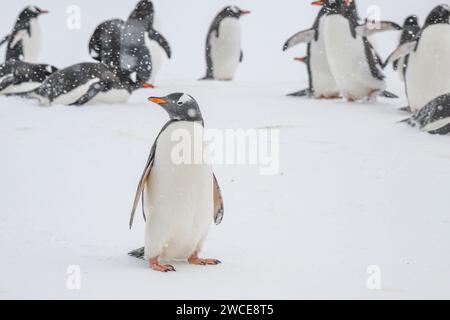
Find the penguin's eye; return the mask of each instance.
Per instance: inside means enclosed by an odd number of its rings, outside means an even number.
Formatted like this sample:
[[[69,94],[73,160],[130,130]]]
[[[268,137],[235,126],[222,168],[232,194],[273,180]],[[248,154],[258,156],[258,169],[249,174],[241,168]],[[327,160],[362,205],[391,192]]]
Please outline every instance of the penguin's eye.
[[[179,106],[183,105],[185,103],[181,101],[178,101],[177,104]]]

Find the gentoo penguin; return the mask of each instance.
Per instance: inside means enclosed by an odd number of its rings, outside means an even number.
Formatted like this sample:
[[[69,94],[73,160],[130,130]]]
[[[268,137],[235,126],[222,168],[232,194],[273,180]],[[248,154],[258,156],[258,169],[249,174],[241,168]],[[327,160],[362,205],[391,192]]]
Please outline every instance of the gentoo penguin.
[[[405,19],[399,45],[403,45],[404,43],[417,40],[421,29],[417,15],[411,15]],[[405,56],[393,62],[393,67],[395,71],[398,71],[400,79],[405,82],[405,75],[408,63],[409,56]]]
[[[411,118],[404,121],[411,125],[415,127],[419,127],[423,131],[433,134],[440,134],[442,135],[450,133],[450,93],[437,97],[433,100],[427,104],[415,114]]]
[[[41,43],[41,33],[38,21],[38,17],[49,12],[47,10],[43,10],[35,6],[26,7],[19,15],[12,32],[1,41],[0,45],[8,41],[6,55],[6,61],[15,60],[20,60],[25,62],[34,63],[38,62]]]
[[[236,6],[228,6],[218,13],[211,25],[208,32],[206,42],[206,58],[207,68],[206,75],[203,80],[209,79],[222,80],[228,81],[233,79],[239,65],[243,60],[243,52],[241,48],[241,29],[239,20],[241,16],[249,14],[251,11],[243,10]]]
[[[324,0],[313,2],[311,5],[322,6],[312,28],[295,34],[286,41],[283,47],[283,52],[301,43],[307,43],[307,55],[308,59],[304,60],[308,68],[309,84],[308,88],[289,95],[290,96],[301,96],[314,97],[320,99],[332,99],[340,97],[340,93],[335,79],[329,64],[326,50],[324,22],[330,17],[329,13],[333,12],[333,8],[339,5],[343,5],[341,0]],[[347,7],[346,10],[355,20],[355,26],[361,34],[368,36],[378,32],[400,29],[400,27],[394,23],[387,21],[381,21],[378,29],[369,28],[366,21],[360,25],[355,1],[346,2]],[[386,95],[390,96],[386,91]]]
[[[390,56],[387,60],[386,65],[409,55],[408,64],[405,76],[405,81],[410,110],[414,113],[420,110],[431,101],[440,96],[450,92],[450,17],[450,7],[447,5],[441,5],[434,8],[428,16],[417,39],[405,43],[398,47]]]
[[[162,129],[153,145],[143,174],[138,186],[131,215],[130,224],[131,229],[136,210],[141,198],[146,220],[145,237],[145,247],[128,253],[132,256],[148,260],[151,268],[156,271],[167,272],[176,270],[170,265],[163,265],[159,263],[159,258],[167,260],[187,260],[190,264],[203,265],[214,265],[221,262],[214,259],[201,259],[198,255],[202,248],[212,223],[220,224],[224,213],[222,196],[217,180],[214,175],[210,162],[203,157],[203,150],[208,150],[203,138],[204,131],[202,114],[197,103],[192,96],[182,93],[174,93],[164,97],[151,97],[150,101],[159,105],[168,113],[170,119]],[[180,147],[180,142],[173,138],[183,135],[189,142],[183,145],[186,149],[180,150],[180,154],[189,154],[188,158],[182,160],[174,158],[175,150]],[[196,159],[199,154],[201,159]]]
[[[89,42],[89,51],[92,58],[116,69],[130,70],[131,69],[135,70],[137,66],[141,78],[152,82],[155,78],[160,69],[162,62],[162,52],[164,51],[168,58],[171,59],[171,49],[167,40],[157,31],[153,28],[154,20],[154,8],[152,2],[148,0],[141,0],[126,21],[119,19],[115,19],[104,22],[97,27]]]
[[[142,82],[138,78],[136,73],[129,74],[127,77],[118,74],[111,70],[105,65],[101,63],[80,63],[58,71],[54,73],[44,81],[42,85],[31,91],[19,94],[12,94],[26,98],[38,100],[42,106],[47,106],[53,103],[59,104],[80,106],[89,103],[122,103],[126,102],[133,91],[143,87],[151,87],[151,85]]]
[[[327,57],[331,71],[336,81],[339,92],[349,101],[354,101],[369,98],[374,98],[379,95],[385,94],[386,85],[385,81],[385,77],[381,69],[381,62],[379,57],[374,48],[367,37],[376,31],[368,26],[370,25],[359,25],[357,16],[351,6],[354,0],[347,0],[337,1],[329,4],[326,14],[328,16],[324,23],[324,32]]]
[[[0,66],[0,95],[26,92],[34,89],[38,87],[52,74],[58,70],[56,67],[45,64],[32,64],[16,60],[12,60]]]

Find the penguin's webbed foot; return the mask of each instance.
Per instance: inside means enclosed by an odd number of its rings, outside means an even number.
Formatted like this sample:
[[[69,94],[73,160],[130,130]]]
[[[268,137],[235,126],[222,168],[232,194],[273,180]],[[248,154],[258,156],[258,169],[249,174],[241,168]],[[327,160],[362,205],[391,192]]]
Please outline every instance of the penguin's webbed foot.
[[[189,264],[198,265],[204,265],[202,266],[211,265],[216,265],[221,264],[221,261],[216,259],[205,259],[199,258],[197,253],[195,253],[190,257],[188,258],[188,262]]]
[[[153,271],[166,272],[174,272],[176,271],[174,267],[172,265],[166,264],[165,265],[159,264],[158,259],[159,258],[151,258],[149,264],[151,269],[155,270]]]

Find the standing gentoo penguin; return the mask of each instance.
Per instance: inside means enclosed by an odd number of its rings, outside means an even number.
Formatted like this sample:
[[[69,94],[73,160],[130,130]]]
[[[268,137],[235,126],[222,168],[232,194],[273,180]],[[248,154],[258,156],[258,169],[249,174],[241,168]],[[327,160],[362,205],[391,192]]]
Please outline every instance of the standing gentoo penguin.
[[[378,55],[367,37],[377,31],[365,25],[358,25],[358,17],[352,7],[353,0],[336,1],[329,4],[326,14],[328,16],[324,23],[324,31],[326,47],[326,52],[331,71],[336,81],[339,92],[349,101],[354,101],[368,98],[372,98],[385,93],[386,86],[385,77],[381,69],[381,62]]]
[[[0,66],[0,95],[15,93],[23,93],[34,89],[38,87],[51,75],[58,70],[56,67],[44,64],[32,64],[16,60],[12,60]]]
[[[437,97],[433,100],[427,104],[415,114],[410,118],[404,121],[414,127],[419,127],[423,131],[433,134],[439,134],[444,135],[450,133],[450,93]]]
[[[15,60],[20,60],[25,62],[34,63],[38,62],[41,43],[41,30],[38,21],[38,17],[49,12],[34,6],[29,6],[22,11],[17,19],[14,27],[11,33],[4,38],[1,42],[0,45],[8,41],[6,55],[6,61]]]
[[[324,23],[331,16],[327,14],[333,12],[333,8],[339,5],[343,5],[343,0],[323,0],[313,2],[311,5],[322,6],[312,28],[304,31],[298,32],[287,40],[283,47],[283,52],[301,43],[307,43],[307,58],[305,62],[308,68],[309,84],[309,88],[289,95],[291,96],[303,96],[314,97],[318,99],[332,99],[341,97],[336,81],[329,64],[325,39],[325,34]],[[355,18],[355,27],[358,28],[359,32],[367,36],[379,32],[395,29],[401,28],[392,22],[385,21],[381,21],[378,29],[370,29],[367,25],[367,21],[360,25],[356,25],[359,20],[355,2],[346,2],[347,6],[346,10]]]
[[[190,264],[203,265],[214,265],[221,262],[214,259],[201,259],[198,255],[202,248],[212,223],[220,224],[223,217],[223,202],[219,186],[212,169],[210,162],[204,159],[203,152],[207,147],[204,141],[204,128],[203,119],[197,102],[189,95],[181,93],[174,93],[162,98],[152,97],[150,101],[159,105],[169,114],[170,120],[162,129],[153,145],[143,174],[138,186],[130,220],[131,229],[136,210],[141,198],[146,221],[145,240],[145,247],[129,253],[131,256],[148,259],[150,266],[153,270],[164,272],[175,271],[172,265],[163,265],[159,264],[159,258],[170,260],[187,260]],[[173,139],[182,135],[190,141],[186,147],[190,150],[181,150],[183,155],[190,153],[189,159],[178,160],[174,158],[174,150],[180,147],[180,143]],[[198,161],[198,154],[202,160]]]
[[[105,65],[101,63],[80,63],[55,72],[45,80],[43,84],[34,90],[16,95],[26,98],[38,100],[41,105],[47,106],[53,103],[67,105],[73,105],[80,106],[89,103],[121,103],[126,102],[133,91],[143,87],[151,87],[151,85],[141,82],[136,73],[132,73],[126,76],[124,74],[119,75],[111,70]]]
[[[206,58],[207,68],[206,75],[203,80],[209,79],[222,80],[228,81],[233,79],[239,65],[243,59],[243,52],[241,48],[241,29],[239,20],[242,15],[250,14],[251,11],[243,10],[236,6],[228,6],[223,9],[214,19],[209,29],[206,41]]]
[[[400,45],[403,45],[404,43],[417,40],[421,29],[417,15],[411,15],[405,19],[403,27],[403,31],[400,38]],[[409,56],[406,56],[394,61],[393,66],[394,70],[398,72],[401,80],[405,82],[405,75],[408,64]]]
[[[154,20],[154,8],[152,2],[148,0],[141,0],[126,21],[119,19],[115,19],[104,22],[97,27],[89,42],[89,51],[92,58],[116,69],[130,70],[131,69],[135,70],[137,66],[141,78],[147,81],[153,81],[161,68],[162,60],[162,52],[164,51],[168,58],[171,59],[171,49],[167,40],[157,31],[153,28]]]
[[[405,76],[405,82],[407,89],[407,94],[410,108],[413,113],[418,111],[434,99],[445,94],[450,93],[450,18],[450,7],[447,5],[441,5],[434,8],[428,16],[424,25],[417,39],[404,43],[395,50],[387,60],[386,65],[409,55],[408,64]]]

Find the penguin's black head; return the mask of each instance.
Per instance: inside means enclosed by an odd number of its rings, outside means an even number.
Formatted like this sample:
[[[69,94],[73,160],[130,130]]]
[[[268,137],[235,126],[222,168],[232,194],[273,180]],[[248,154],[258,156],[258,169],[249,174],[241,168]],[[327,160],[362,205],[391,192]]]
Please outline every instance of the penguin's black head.
[[[153,20],[154,8],[152,1],[148,0],[142,0],[137,3],[137,4],[135,8],[132,12],[129,17],[130,20],[136,20],[141,21],[149,19]]]
[[[312,2],[312,5],[318,6],[322,6],[325,11],[329,14],[342,14],[346,12],[356,12],[356,6],[355,1],[351,0],[318,0],[320,1],[316,1]]]
[[[173,93],[169,95],[164,97],[150,97],[149,101],[157,104],[161,106],[169,115],[171,120],[188,121],[203,121],[203,119],[199,107],[197,103],[193,97],[187,94],[183,93]]]
[[[406,27],[417,26],[419,25],[419,21],[417,16],[416,15],[412,15],[408,17],[405,20],[404,24],[404,28]]]
[[[438,6],[434,8],[428,16],[425,23],[425,27],[436,24],[450,24],[450,8],[448,5],[444,4]]]
[[[244,10],[236,6],[230,6],[226,7],[222,10],[221,15],[223,15],[223,17],[233,17],[239,19],[241,16],[246,15],[252,13],[248,10]]]
[[[36,18],[41,15],[49,13],[49,11],[38,8],[40,7],[34,6],[28,6],[23,10],[19,16],[19,20],[26,19],[30,20],[28,19]]]

